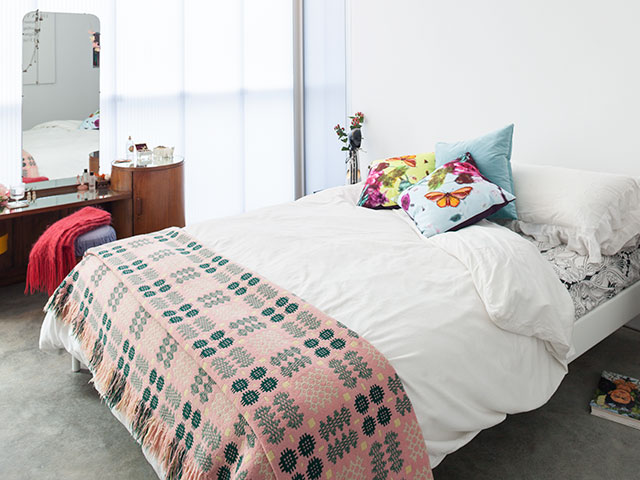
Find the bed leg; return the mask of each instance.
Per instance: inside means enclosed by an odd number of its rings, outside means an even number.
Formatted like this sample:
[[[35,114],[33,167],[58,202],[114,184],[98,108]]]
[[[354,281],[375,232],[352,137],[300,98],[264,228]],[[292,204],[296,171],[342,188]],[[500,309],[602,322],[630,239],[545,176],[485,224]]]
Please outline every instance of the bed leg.
[[[71,371],[75,373],[80,371],[80,362],[79,360],[74,357],[76,356],[71,355]]]

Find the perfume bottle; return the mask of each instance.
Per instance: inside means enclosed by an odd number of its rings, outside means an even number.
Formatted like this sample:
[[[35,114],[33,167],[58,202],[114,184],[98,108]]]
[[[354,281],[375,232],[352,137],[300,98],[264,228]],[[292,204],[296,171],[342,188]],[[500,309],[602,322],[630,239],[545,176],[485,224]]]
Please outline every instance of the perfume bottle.
[[[132,162],[135,162],[136,156],[136,148],[131,136],[129,136],[127,141],[126,148],[126,159]]]
[[[89,180],[88,185],[89,183],[89,191],[94,192],[96,189],[96,178],[94,174],[94,172],[90,172]]]

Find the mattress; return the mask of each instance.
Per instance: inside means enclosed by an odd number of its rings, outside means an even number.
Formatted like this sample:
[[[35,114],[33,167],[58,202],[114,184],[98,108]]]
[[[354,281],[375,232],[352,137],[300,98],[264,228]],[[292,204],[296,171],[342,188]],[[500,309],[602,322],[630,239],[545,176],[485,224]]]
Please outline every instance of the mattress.
[[[580,318],[601,304],[610,299],[640,279],[640,244],[628,249],[624,249],[615,255],[602,257],[602,261],[590,264],[587,257],[570,250],[564,245],[554,246],[544,242],[540,242],[527,235],[521,235],[536,245],[542,256],[551,263],[559,279],[567,289],[574,303],[576,319]]]

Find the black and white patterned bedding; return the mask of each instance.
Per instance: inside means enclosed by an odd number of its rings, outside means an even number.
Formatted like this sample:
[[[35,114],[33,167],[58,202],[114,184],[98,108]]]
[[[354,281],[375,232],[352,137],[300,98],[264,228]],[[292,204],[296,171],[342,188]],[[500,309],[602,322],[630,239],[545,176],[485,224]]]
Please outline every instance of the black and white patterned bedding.
[[[640,279],[640,244],[633,248],[625,249],[614,256],[603,256],[600,263],[588,263],[588,257],[580,255],[567,249],[565,245],[555,246],[536,241],[531,237],[520,234],[537,246],[540,252],[552,265],[558,276],[569,292],[574,302],[576,319],[581,317],[599,305],[617,294]]]

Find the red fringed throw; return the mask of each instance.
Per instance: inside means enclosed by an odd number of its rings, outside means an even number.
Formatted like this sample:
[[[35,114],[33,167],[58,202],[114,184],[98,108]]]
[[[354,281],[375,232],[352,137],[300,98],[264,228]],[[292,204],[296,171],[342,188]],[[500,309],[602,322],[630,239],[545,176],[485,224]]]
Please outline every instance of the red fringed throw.
[[[75,249],[75,242],[77,237],[100,226],[107,225],[111,223],[111,213],[92,207],[86,207],[54,223],[43,233],[34,245],[29,256],[25,293],[33,293],[37,291],[46,291],[50,296],[57,287],[76,264]]]

